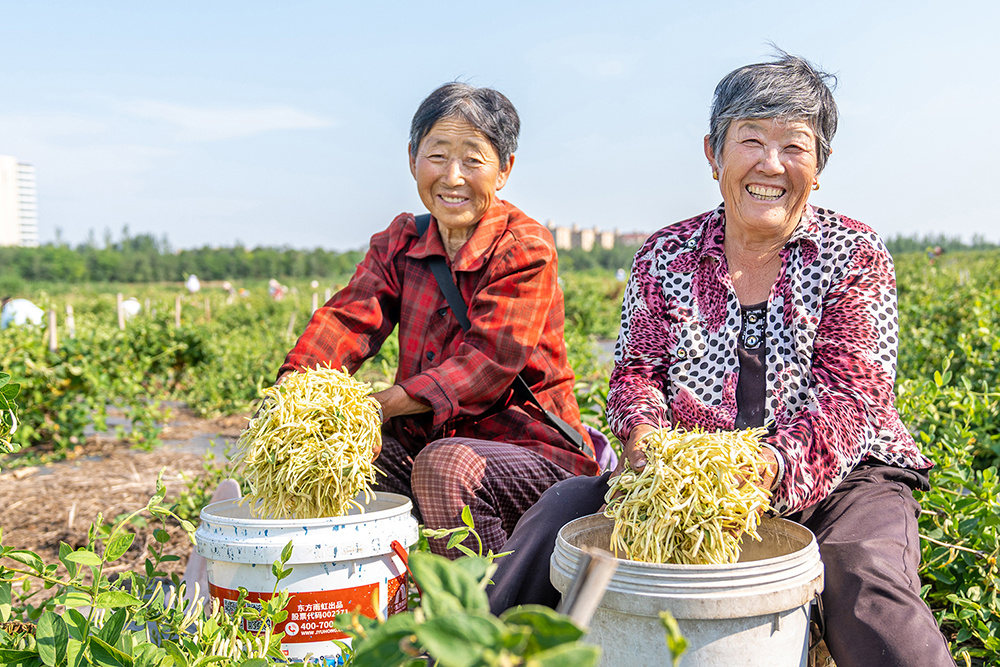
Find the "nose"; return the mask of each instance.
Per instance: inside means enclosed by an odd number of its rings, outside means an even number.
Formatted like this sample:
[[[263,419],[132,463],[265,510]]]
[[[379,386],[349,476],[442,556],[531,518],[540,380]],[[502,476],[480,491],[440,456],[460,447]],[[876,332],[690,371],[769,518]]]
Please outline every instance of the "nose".
[[[780,152],[778,148],[774,147],[764,147],[759,164],[760,169],[766,173],[771,174],[781,173],[784,168],[780,158]]]
[[[464,183],[464,173],[462,169],[461,161],[457,159],[452,159],[446,164],[442,178],[442,182],[447,186],[457,186]]]

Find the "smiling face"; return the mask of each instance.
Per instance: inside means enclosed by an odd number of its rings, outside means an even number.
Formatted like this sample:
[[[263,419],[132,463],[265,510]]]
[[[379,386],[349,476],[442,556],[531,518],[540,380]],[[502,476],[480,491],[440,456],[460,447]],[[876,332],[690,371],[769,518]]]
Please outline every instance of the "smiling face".
[[[707,136],[705,140],[705,153],[713,167],[718,173],[720,188],[725,204],[728,236],[729,225],[747,240],[762,242],[788,239],[801,217],[817,174],[817,137],[808,124],[799,121],[776,119],[744,119],[735,121],[730,125],[719,161],[711,151]]]
[[[469,235],[493,203],[497,192],[505,185],[514,161],[513,155],[505,165],[501,165],[495,149],[487,137],[461,118],[449,117],[437,121],[421,141],[415,157],[410,156],[410,166],[422,202],[438,222],[443,237],[449,234]]]

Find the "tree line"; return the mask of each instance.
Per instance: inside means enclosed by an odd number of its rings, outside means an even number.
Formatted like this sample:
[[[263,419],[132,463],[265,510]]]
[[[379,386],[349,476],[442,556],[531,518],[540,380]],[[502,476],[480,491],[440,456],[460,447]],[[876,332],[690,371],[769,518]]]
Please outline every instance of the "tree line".
[[[938,247],[944,252],[959,252],[964,251],[994,249],[1000,247],[997,243],[988,241],[980,234],[973,235],[970,242],[963,241],[961,237],[950,237],[943,234],[927,234],[920,236],[914,235],[907,236],[899,235],[886,239],[886,245],[891,255],[895,256],[910,253],[934,251]]]
[[[343,252],[320,249],[303,250],[286,247],[256,247],[251,249],[239,244],[229,247],[206,247],[173,251],[165,237],[160,240],[149,234],[129,236],[126,229],[120,241],[107,240],[102,248],[90,240],[76,247],[59,241],[32,248],[0,247],[0,283],[32,282],[36,281],[67,283],[106,282],[147,282],[180,281],[193,273],[203,280],[221,280],[309,278],[334,277],[352,273],[356,264],[361,261],[364,252],[357,250]]]
[[[349,275],[365,253],[361,250],[336,251],[319,248],[304,250],[287,247],[246,247],[238,242],[230,247],[205,247],[173,251],[166,237],[158,238],[150,234],[130,235],[126,227],[117,241],[106,234],[102,247],[91,238],[74,248],[60,239],[34,248],[0,247],[0,287],[15,287],[25,282],[85,283],[182,281],[191,273],[204,280],[327,278]],[[617,246],[610,249],[597,247],[590,251],[579,249],[559,251],[560,270],[564,271],[629,270],[638,246]],[[931,251],[938,247],[945,252],[1000,248],[980,235],[973,236],[971,242],[941,234],[890,237],[886,243],[892,255]]]

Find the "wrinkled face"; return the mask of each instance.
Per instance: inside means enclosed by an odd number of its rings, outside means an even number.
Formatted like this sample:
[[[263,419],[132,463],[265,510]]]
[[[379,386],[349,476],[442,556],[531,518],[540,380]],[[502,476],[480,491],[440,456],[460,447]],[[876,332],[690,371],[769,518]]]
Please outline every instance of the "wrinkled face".
[[[734,121],[729,127],[719,161],[709,148],[708,136],[705,140],[705,152],[714,169],[718,171],[720,188],[725,205],[727,225],[735,224],[739,232],[756,239],[787,238],[799,222],[817,174],[817,142],[815,134],[808,124],[799,121],[776,119],[746,119]]]
[[[497,192],[505,185],[514,161],[513,155],[505,165],[501,165],[495,149],[489,139],[466,121],[458,118],[443,118],[436,123],[421,141],[415,158],[410,155],[410,167],[417,184],[418,192],[423,203],[440,225],[452,230],[462,230],[475,226],[494,202]]]

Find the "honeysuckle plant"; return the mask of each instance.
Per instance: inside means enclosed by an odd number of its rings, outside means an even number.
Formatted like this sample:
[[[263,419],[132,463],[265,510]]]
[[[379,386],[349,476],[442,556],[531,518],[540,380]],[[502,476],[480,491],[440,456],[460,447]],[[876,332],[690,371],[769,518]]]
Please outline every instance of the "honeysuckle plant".
[[[156,529],[142,571],[127,571],[112,579],[106,573],[132,547],[135,535],[130,530],[133,519],[145,513],[165,525],[167,521],[177,521],[193,542],[194,526],[164,506],[165,486],[158,478],[156,491],[145,507],[121,519],[109,529],[100,514],[89,529],[86,546],[76,549],[61,543],[57,563],[46,564],[36,553],[4,545],[0,530],[0,664],[15,667],[173,667],[197,667],[214,664],[260,667],[285,661],[279,647],[282,636],[269,630],[287,616],[288,592],[278,591],[278,583],[292,571],[284,566],[291,554],[291,543],[271,567],[276,581],[273,597],[259,605],[248,604],[243,588],[231,614],[218,605],[214,610],[206,610],[199,596],[188,596],[176,573],[168,577],[160,566],[178,557],[163,553],[170,536],[163,527]]]
[[[593,667],[599,660],[600,648],[580,642],[585,632],[568,618],[547,607],[528,605],[509,610],[499,617],[491,615],[485,589],[496,569],[493,561],[504,554],[482,553],[482,543],[475,531],[471,515],[467,506],[461,515],[465,525],[454,529],[425,531],[425,536],[435,538],[449,537],[448,548],[457,548],[466,555],[454,561],[421,550],[410,555],[407,567],[421,592],[419,604],[414,610],[384,618],[369,619],[357,613],[339,615],[336,621],[337,627],[352,636],[352,647],[345,649],[350,667],[379,667],[434,664],[446,667]],[[478,554],[462,544],[472,534],[479,546]]]

